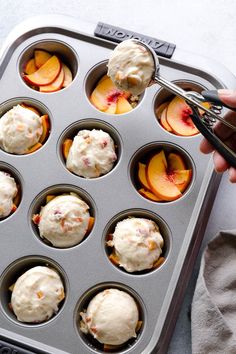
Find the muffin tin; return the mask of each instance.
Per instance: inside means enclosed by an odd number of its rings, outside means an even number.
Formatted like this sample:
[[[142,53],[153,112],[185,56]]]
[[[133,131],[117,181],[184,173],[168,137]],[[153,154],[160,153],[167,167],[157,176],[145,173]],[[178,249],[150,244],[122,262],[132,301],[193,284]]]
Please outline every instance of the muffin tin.
[[[204,229],[220,179],[214,172],[211,157],[200,154],[199,149],[200,136],[182,137],[170,134],[161,127],[155,115],[155,108],[169,95],[157,85],[148,88],[141,98],[137,107],[127,114],[111,115],[99,111],[89,102],[89,95],[96,81],[105,73],[107,60],[115,43],[80,32],[80,24],[75,20],[62,16],[28,22],[6,47],[0,62],[0,115],[20,101],[37,106],[50,116],[51,132],[45,144],[32,154],[17,156],[0,150],[0,165],[19,178],[21,189],[21,202],[15,213],[0,222],[1,247],[2,251],[0,266],[0,300],[1,346],[18,345],[19,353],[61,353],[81,354],[102,352],[100,347],[81,332],[78,327],[78,314],[95,294],[104,288],[113,287],[125,290],[133,296],[138,304],[143,325],[136,339],[114,353],[165,353],[173,329],[179,307],[204,233]],[[153,271],[130,274],[117,268],[109,261],[106,246],[106,236],[114,227],[116,223],[128,216],[148,217],[158,223],[165,242],[164,254],[165,260],[161,266]],[[89,235],[77,246],[65,249],[51,247],[41,241],[31,220],[32,213],[39,209],[47,194],[60,193],[75,191],[90,205],[91,215],[95,217],[95,223]],[[8,307],[10,296],[8,288],[19,275],[34,265],[51,265],[60,273],[65,285],[66,296],[58,314],[49,321],[38,325],[19,323]],[[193,171],[192,181],[183,197],[173,202],[159,203],[150,201],[141,196],[136,189],[135,166],[144,153],[161,147],[168,151],[173,148],[185,156]],[[100,128],[110,133],[117,143],[118,159],[114,168],[106,175],[92,179],[81,178],[66,170],[61,150],[62,141],[82,127]],[[58,53],[71,67],[74,81],[66,89],[53,93],[41,93],[33,90],[21,79],[22,67],[31,56],[35,47]],[[201,62],[196,55],[194,64],[188,65],[175,60],[160,58],[162,74],[168,79],[180,83],[181,87],[210,89],[236,85],[234,78],[220,66],[216,66],[221,80],[213,73],[198,68]]]

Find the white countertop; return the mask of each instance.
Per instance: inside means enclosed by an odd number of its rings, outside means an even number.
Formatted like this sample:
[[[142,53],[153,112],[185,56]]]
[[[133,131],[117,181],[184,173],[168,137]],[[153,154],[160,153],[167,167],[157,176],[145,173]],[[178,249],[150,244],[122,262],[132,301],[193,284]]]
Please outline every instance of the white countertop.
[[[68,1],[46,0],[26,0],[22,1],[16,0],[0,0],[0,47],[7,35],[15,25],[32,16],[44,14],[60,14],[73,16],[84,21],[96,23],[101,21],[175,43],[177,47],[209,57],[222,63],[232,72],[236,75],[236,23],[235,19],[236,9],[236,1],[232,0],[203,0],[147,0],[142,2],[131,0],[108,1],[102,0],[72,0]],[[236,186],[229,183],[225,174],[221,182],[206,230],[202,247],[222,229],[232,229],[236,228],[235,216],[236,206],[234,195],[236,195]],[[168,354],[191,354],[190,321],[188,315],[199,266],[201,252],[200,252],[184,301],[170,346]]]

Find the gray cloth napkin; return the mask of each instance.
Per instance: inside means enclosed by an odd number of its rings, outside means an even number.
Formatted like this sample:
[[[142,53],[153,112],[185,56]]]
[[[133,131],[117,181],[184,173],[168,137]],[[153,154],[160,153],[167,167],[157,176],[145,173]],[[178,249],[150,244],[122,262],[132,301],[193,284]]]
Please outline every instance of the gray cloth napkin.
[[[217,237],[210,241],[204,252],[201,262],[201,265],[194,295],[192,305],[192,312],[191,316],[192,328],[192,354],[236,354],[236,230],[231,231],[221,231]]]

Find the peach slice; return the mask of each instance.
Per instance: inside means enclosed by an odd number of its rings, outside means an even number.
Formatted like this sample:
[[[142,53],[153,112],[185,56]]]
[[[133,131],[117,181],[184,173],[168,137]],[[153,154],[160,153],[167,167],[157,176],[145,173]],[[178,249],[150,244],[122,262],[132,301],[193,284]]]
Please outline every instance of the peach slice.
[[[138,164],[138,177],[139,181],[144,188],[149,189],[150,189],[150,187],[146,178],[146,164],[144,164],[140,162]]]
[[[37,150],[42,147],[42,144],[38,142],[39,143],[37,143],[29,149],[27,153],[31,153],[36,151]]]
[[[155,195],[155,194],[150,191],[143,188],[142,188],[138,190],[139,193],[146,198],[153,201],[158,202],[163,201]]]
[[[120,262],[119,264],[119,258],[114,251],[109,255],[109,257],[110,261],[115,265],[119,266]]]
[[[33,58],[29,60],[28,60],[25,66],[24,70],[25,74],[28,74],[29,75],[37,71],[37,69],[34,58]]]
[[[163,103],[158,107],[157,107],[156,111],[156,115],[159,120],[161,117],[161,115],[164,110],[169,104],[169,102],[165,102]]]
[[[36,49],[34,52],[34,58],[36,67],[39,68],[47,62],[52,56],[51,54],[44,50],[42,50]]]
[[[154,194],[159,198],[165,201],[172,201],[177,199],[181,197],[182,195],[178,188],[175,185],[173,181],[169,177],[167,173],[167,162],[165,156],[164,151],[162,150],[151,158],[147,166],[147,179],[151,189]]]
[[[65,159],[67,159],[69,152],[70,149],[72,145],[73,141],[72,139],[66,139],[63,143],[62,148],[62,152]]]
[[[153,269],[154,267],[155,269],[159,267],[160,265],[164,263],[165,259],[164,257],[160,257],[153,265]]]
[[[116,112],[117,107],[117,103],[113,102],[109,105],[108,106],[108,107],[105,111],[106,113],[111,114],[115,114]]]
[[[35,72],[29,75],[24,75],[24,78],[28,83],[39,86],[48,85],[52,83],[57,77],[59,74],[61,70],[61,63],[57,56],[54,55],[43,65]]]
[[[95,107],[101,111],[105,111],[109,108],[109,113],[114,107],[110,108],[109,106],[113,104],[118,104],[118,99],[121,97],[126,99],[131,95],[129,94],[131,93],[118,90],[111,80],[107,75],[104,75],[99,81],[92,93],[90,99],[92,103]],[[127,111],[132,109],[132,106],[128,104],[128,100],[127,103],[124,101],[122,99],[119,105],[118,111],[123,111],[120,113],[124,113],[123,110],[124,110],[124,106],[126,106]]]
[[[21,196],[20,190],[18,185],[17,187],[17,193],[13,200],[13,203],[16,207],[20,204]]]
[[[63,66],[62,66],[59,74],[55,80],[51,83],[48,85],[40,86],[39,89],[40,92],[54,92],[60,90],[62,88],[64,80],[64,73]]]
[[[172,129],[174,133],[178,135],[185,136],[190,136],[198,134],[199,132],[198,130],[193,123],[191,118],[190,115],[192,112],[191,108],[189,106],[185,101],[185,100],[176,96],[170,103],[168,106],[167,110],[166,117],[167,122]]]
[[[88,225],[87,232],[85,233],[89,233],[91,231],[95,221],[95,218],[90,216]]]
[[[40,215],[38,214],[34,214],[32,218],[32,220],[34,223],[34,224],[38,225],[40,221]]]
[[[110,79],[106,74],[103,80],[103,77],[93,91],[91,95],[91,101],[99,110],[104,111],[108,108],[108,102],[107,98],[111,93],[116,92],[116,88]]]
[[[170,153],[167,158],[168,164],[168,170],[170,171],[181,170],[185,170],[186,168],[186,167],[185,163],[183,159],[179,154],[175,153]]]
[[[172,132],[172,128],[170,126],[167,121],[167,108],[164,108],[164,109],[161,114],[160,118],[160,122],[163,128],[167,130],[168,132]]]
[[[192,170],[175,170],[170,176],[169,174],[169,178],[173,178],[173,181],[180,192],[182,192],[186,189],[190,182],[192,177]]]
[[[125,97],[121,96],[120,96],[117,101],[117,105],[116,114],[121,114],[126,113],[132,110],[133,109],[132,107]]]
[[[55,195],[47,195],[46,198],[46,204],[52,200],[57,196]]]
[[[64,72],[64,79],[62,87],[66,87],[70,85],[72,81],[72,73],[70,69],[63,63],[62,64]]]
[[[49,134],[50,128],[49,118],[48,115],[43,115],[42,117],[41,115],[43,130],[43,132],[39,140],[40,143],[44,143]]]

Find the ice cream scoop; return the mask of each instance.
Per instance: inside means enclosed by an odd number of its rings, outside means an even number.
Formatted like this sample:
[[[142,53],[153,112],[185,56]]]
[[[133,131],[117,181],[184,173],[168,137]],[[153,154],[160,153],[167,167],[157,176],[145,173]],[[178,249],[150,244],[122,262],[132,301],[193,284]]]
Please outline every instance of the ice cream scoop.
[[[84,130],[79,131],[77,135],[75,136],[67,158],[66,165],[69,170],[80,176],[87,178],[91,178],[98,177],[107,173],[112,169],[117,158],[115,151],[115,147],[114,142],[110,135],[102,130],[95,129],[91,130],[84,129]]]
[[[79,243],[84,237],[87,231],[90,217],[89,210],[89,206],[75,194],[68,194],[57,196],[50,201],[44,206],[41,209],[39,216],[39,221],[38,225],[40,234],[41,237],[47,239],[53,246],[61,248],[71,247]]]
[[[15,181],[13,177],[12,177],[7,173],[3,171],[0,171],[0,218],[6,217],[11,213],[13,206],[13,198],[16,196],[17,192],[17,186]]]
[[[219,107],[212,105],[210,109],[201,104],[204,102],[211,102],[235,110],[235,108],[228,107],[225,103],[221,101],[214,91],[203,91],[201,94],[194,91],[186,91],[181,88],[172,82],[167,80],[160,75],[160,67],[158,57],[152,48],[145,43],[134,39],[130,39],[122,42],[115,48],[108,63],[108,74],[116,86],[120,89],[127,90],[131,92],[141,93],[149,86],[156,83],[163,87],[175,95],[184,99],[192,109],[192,113],[191,118],[198,129],[202,134],[211,144],[225,159],[230,165],[236,168],[236,153],[223,141],[214,132],[214,124],[219,121],[231,129],[232,133],[236,131],[236,127],[231,123],[220,116]],[[145,66],[144,56],[147,58],[147,69]],[[204,117],[199,113],[204,111]],[[139,55],[142,51],[146,54]],[[142,75],[147,71],[147,76]]]
[[[153,268],[154,263],[158,260],[162,252],[162,249],[164,242],[157,225],[154,221],[148,219],[132,217],[123,220],[117,223],[113,236],[112,241],[108,241],[109,245],[114,247],[114,251],[121,267],[125,268],[126,271],[131,272],[140,271]]]
[[[14,285],[11,298],[11,304],[13,311],[17,317],[18,321],[30,323],[41,323],[51,318],[54,314],[58,312],[58,305],[65,298],[63,284],[61,278],[55,270],[45,266],[37,266],[28,270],[19,277]]]
[[[128,91],[135,95],[141,94],[149,85],[154,73],[155,69],[155,63],[152,54],[140,43],[134,40],[130,39],[120,43],[114,50],[112,53],[108,63],[108,76],[110,76],[115,85],[121,90]]]
[[[119,345],[123,344],[133,337],[136,337],[136,330],[139,318],[139,313],[137,305],[132,296],[125,292],[120,290],[111,288],[112,289],[107,289],[97,294],[90,302],[86,311],[81,313],[82,320],[80,323],[80,328],[82,332],[90,334],[101,343],[112,345]]]
[[[42,122],[41,117],[37,114],[29,109],[25,108],[20,105],[16,105],[10,110],[5,113],[0,119],[0,147],[7,152],[14,154],[24,154],[28,152],[31,147],[38,143],[43,131]]]

